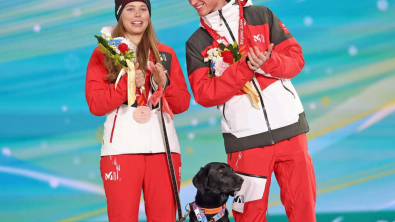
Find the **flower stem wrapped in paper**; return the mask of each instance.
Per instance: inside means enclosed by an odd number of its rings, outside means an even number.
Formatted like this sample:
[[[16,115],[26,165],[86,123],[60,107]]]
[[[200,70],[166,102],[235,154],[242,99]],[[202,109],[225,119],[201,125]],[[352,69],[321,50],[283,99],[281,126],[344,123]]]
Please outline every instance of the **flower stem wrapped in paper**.
[[[226,46],[222,43],[219,44],[219,48],[214,48],[207,50],[207,57],[203,59],[205,63],[210,66],[210,70],[209,70],[208,74],[211,78],[215,76],[218,77],[222,76],[223,73],[228,67],[242,58],[242,56],[239,52],[237,42],[234,42],[234,45],[230,44]],[[259,103],[258,94],[249,82],[247,82],[241,91],[245,92],[250,97],[255,108],[260,109],[258,103]]]
[[[115,89],[120,79],[124,74],[128,74],[128,86],[127,84],[128,92],[128,106],[131,106],[136,100],[135,70],[134,64],[132,61],[133,58],[135,58],[133,49],[132,49],[130,41],[128,39],[121,37],[112,38],[111,34],[106,32],[102,32],[102,37],[94,35],[98,41],[98,45],[100,46],[99,51],[105,54],[113,60],[115,65],[120,65],[123,67],[120,72],[115,83]]]

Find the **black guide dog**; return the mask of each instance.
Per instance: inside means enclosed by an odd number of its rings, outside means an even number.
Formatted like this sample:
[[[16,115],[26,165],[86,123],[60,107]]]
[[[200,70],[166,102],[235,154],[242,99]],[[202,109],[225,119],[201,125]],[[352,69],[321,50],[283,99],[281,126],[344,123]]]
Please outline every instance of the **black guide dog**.
[[[209,209],[218,208],[222,206],[228,201],[229,195],[234,196],[234,192],[240,190],[243,182],[243,178],[235,174],[232,168],[228,164],[222,163],[214,162],[208,164],[203,168],[194,176],[193,180],[193,184],[197,189],[197,193],[195,197],[195,202],[200,208],[204,208]],[[191,205],[189,214],[190,222],[198,222],[197,218],[193,209]],[[228,216],[228,212],[229,211],[225,210],[225,215],[217,222],[230,222]],[[209,222],[216,214],[205,214]]]

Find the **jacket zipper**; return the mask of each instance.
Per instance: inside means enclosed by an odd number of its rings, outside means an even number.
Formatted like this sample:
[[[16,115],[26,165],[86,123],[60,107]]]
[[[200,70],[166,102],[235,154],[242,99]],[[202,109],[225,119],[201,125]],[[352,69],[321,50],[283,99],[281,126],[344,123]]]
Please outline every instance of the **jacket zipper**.
[[[222,10],[218,10],[220,18],[221,19],[223,20],[230,34],[233,41],[235,42],[236,40],[229,26],[222,13]],[[224,119],[227,121],[225,122],[229,123],[226,118],[225,115],[225,104],[227,103],[224,103],[223,113]],[[230,125],[228,124],[229,128],[231,129]]]
[[[258,89],[254,80],[252,80],[254,87],[256,90],[258,92],[262,107],[264,115],[268,129],[270,136],[272,145],[273,143],[274,145],[274,140],[272,135],[272,131],[268,120],[267,114],[263,101],[260,90]]]
[[[281,80],[281,82],[284,88],[292,94],[295,99],[296,99],[296,98],[293,92],[284,85],[283,80]]]
[[[118,107],[116,111],[116,112],[113,123],[112,131],[111,132],[110,143],[112,143],[113,135],[116,123],[118,113],[119,107]]]
[[[272,145],[273,143],[274,145],[274,140],[272,134],[272,132],[270,126],[265,108],[261,94],[256,85],[254,79],[253,82],[255,88],[259,94],[260,99],[263,110],[264,115],[268,129],[270,136]],[[227,22],[222,13],[222,10],[218,10],[220,17],[224,22],[231,36],[233,41],[237,41],[236,40]]]
[[[230,34],[233,41],[236,42],[236,40],[233,34],[233,33],[230,28],[227,22],[222,13],[222,10],[218,10],[220,18],[223,20]]]

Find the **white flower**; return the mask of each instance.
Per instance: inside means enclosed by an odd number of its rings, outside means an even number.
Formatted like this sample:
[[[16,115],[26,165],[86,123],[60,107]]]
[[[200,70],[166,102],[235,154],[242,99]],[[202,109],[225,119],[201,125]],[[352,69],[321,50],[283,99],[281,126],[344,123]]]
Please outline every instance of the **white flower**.
[[[124,60],[125,57],[124,56],[120,56],[120,59],[123,60]]]
[[[212,60],[216,63],[222,62],[223,60],[223,58],[218,56],[219,57],[214,57]]]
[[[106,38],[111,38],[111,33],[107,32],[106,32],[102,30],[101,33],[103,38],[108,39]]]
[[[209,58],[204,58],[204,61],[205,63],[209,61]]]
[[[209,57],[213,57],[213,53],[214,49],[209,49],[207,52],[207,53]]]
[[[213,56],[218,56],[219,54],[219,53],[216,49],[213,53]]]
[[[120,50],[119,49],[115,49],[116,53],[119,54],[120,54]]]
[[[221,72],[216,68],[215,69],[215,73],[214,73],[216,77],[218,77],[222,76],[223,73]]]

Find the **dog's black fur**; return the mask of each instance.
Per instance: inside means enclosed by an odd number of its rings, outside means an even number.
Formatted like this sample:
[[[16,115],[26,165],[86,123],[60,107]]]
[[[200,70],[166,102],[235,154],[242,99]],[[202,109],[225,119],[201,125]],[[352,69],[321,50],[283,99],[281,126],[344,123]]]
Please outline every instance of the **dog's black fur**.
[[[208,164],[203,168],[194,176],[193,181],[194,186],[198,189],[195,199],[196,204],[200,207],[205,208],[216,208],[220,207],[226,203],[229,197],[229,195],[233,196],[235,191],[239,191],[243,182],[243,178],[235,174],[232,168],[228,164],[222,163],[213,162]],[[194,212],[192,208],[189,214],[190,222],[198,222],[198,221]],[[217,222],[230,222],[228,216],[228,212],[229,211],[225,210],[225,215]],[[215,214],[205,214],[209,222]]]

